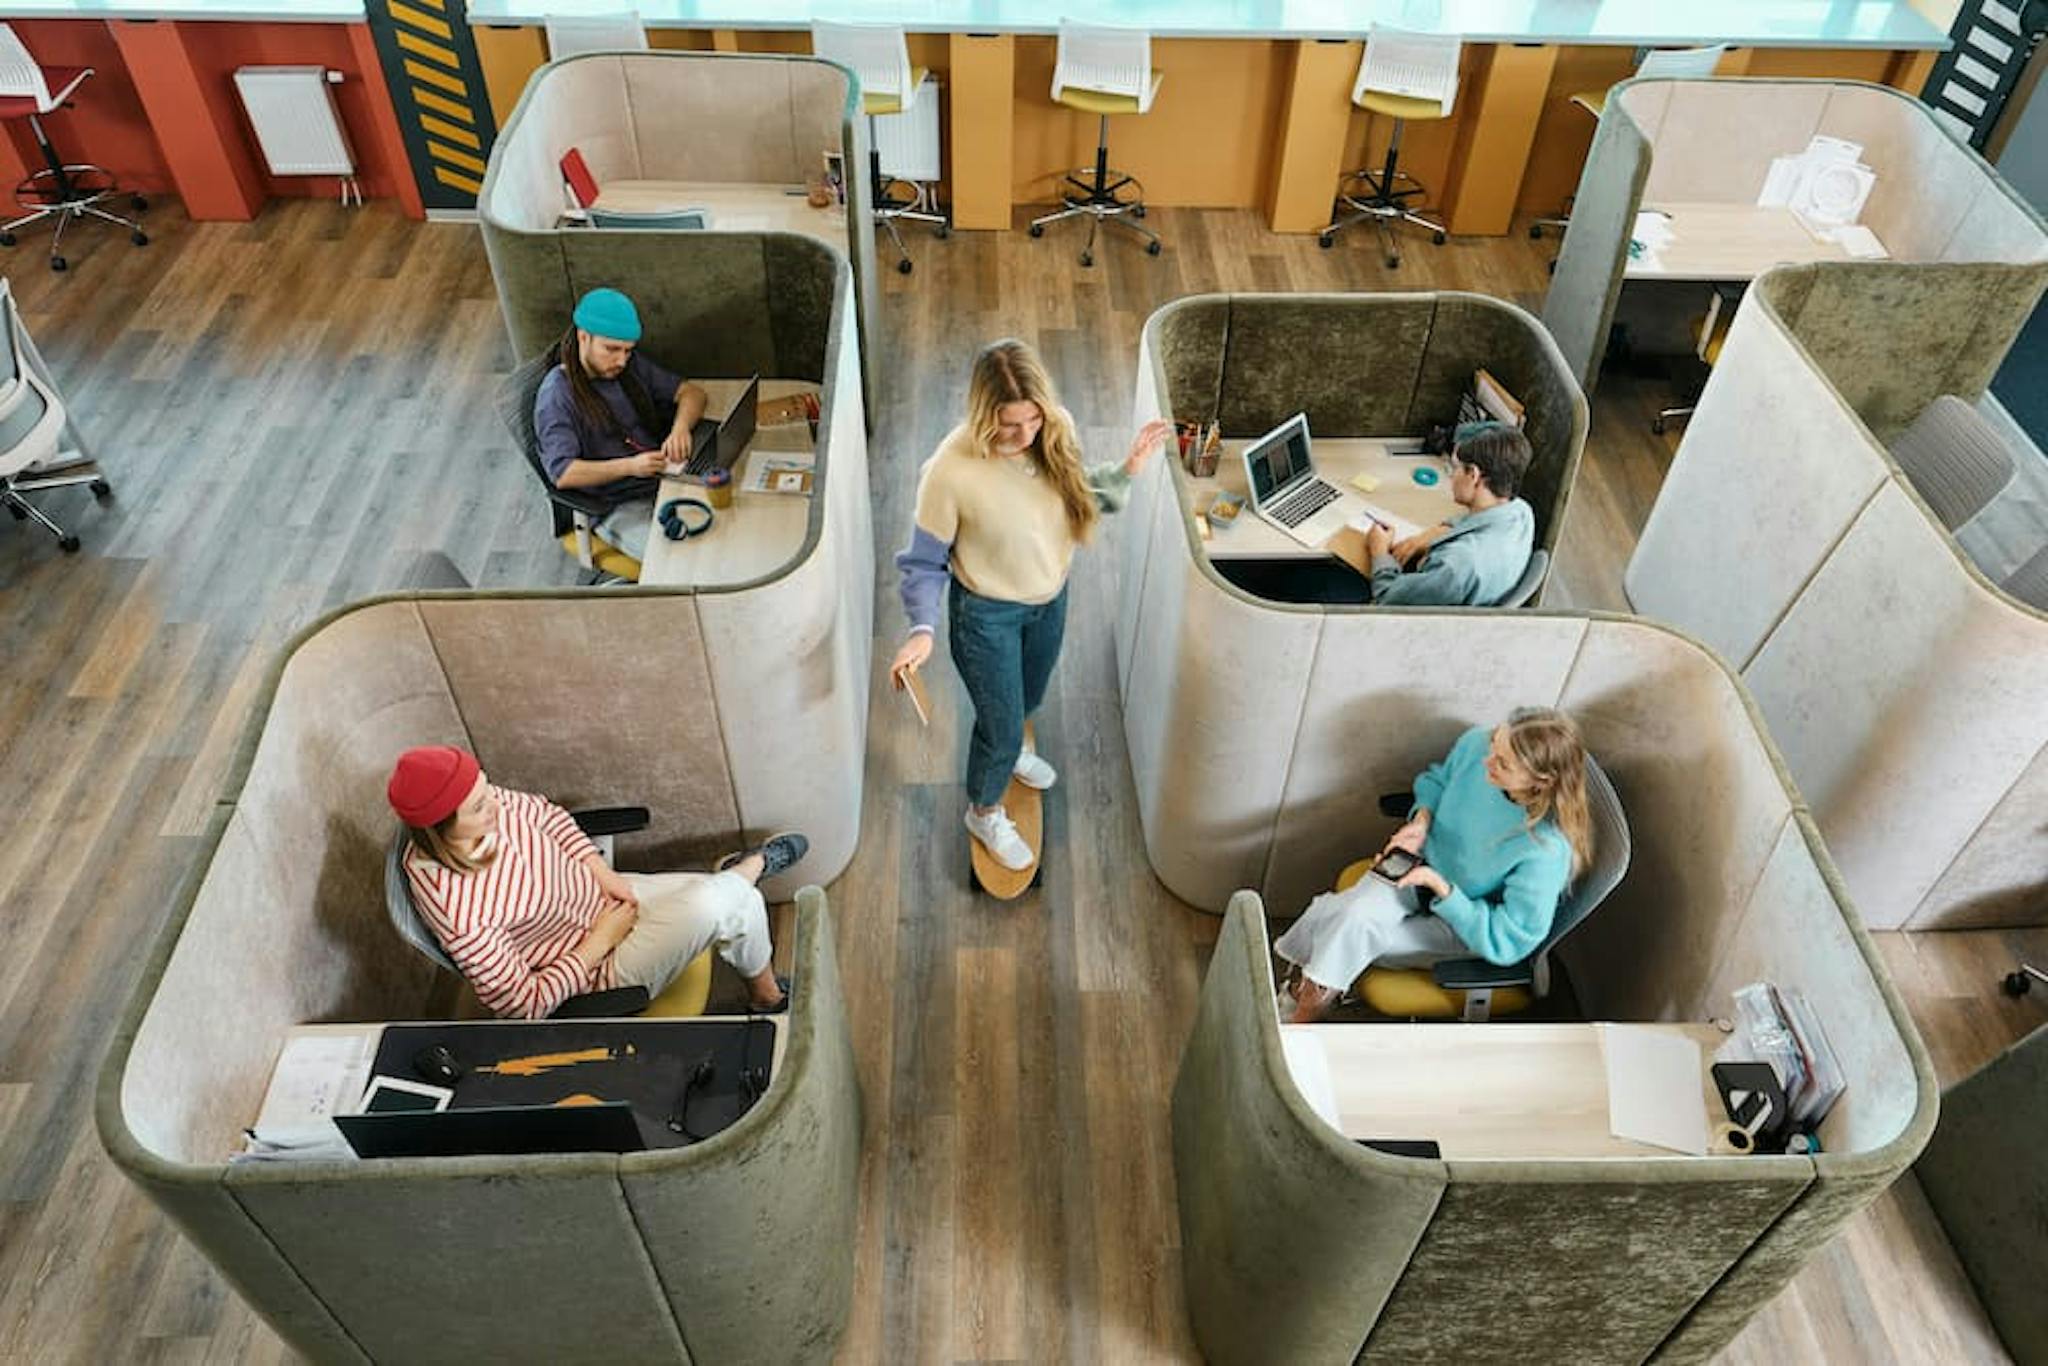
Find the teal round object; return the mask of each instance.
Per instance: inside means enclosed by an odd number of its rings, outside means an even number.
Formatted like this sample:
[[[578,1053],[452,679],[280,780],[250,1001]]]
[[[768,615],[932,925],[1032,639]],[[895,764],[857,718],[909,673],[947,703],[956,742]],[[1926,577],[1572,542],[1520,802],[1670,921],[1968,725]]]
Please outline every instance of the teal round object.
[[[1439,482],[1440,476],[1435,469],[1425,466],[1414,468],[1411,475],[1415,483],[1424,487],[1434,486]]]

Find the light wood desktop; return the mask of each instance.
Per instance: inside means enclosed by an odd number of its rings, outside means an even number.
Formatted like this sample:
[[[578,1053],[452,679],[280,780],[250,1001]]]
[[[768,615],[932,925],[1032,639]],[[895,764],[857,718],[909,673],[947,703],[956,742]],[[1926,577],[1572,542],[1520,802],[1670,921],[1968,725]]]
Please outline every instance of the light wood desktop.
[[[614,182],[603,187],[594,207],[624,213],[665,213],[693,207],[707,210],[710,230],[732,232],[786,231],[814,237],[847,251],[845,207],[835,202],[819,209],[809,205],[803,186],[766,184],[645,180]]]
[[[1390,449],[1416,449],[1421,438],[1314,438],[1311,449],[1317,474],[1336,487],[1424,528],[1456,516],[1461,511],[1451,496],[1445,462],[1439,457],[1389,455]],[[1248,477],[1242,453],[1250,441],[1224,441],[1214,477],[1187,479],[1189,512],[1204,513],[1219,492],[1228,492],[1247,501],[1229,529],[1214,527],[1203,547],[1211,559],[1244,558],[1305,559],[1340,558],[1363,573],[1369,572],[1362,534],[1346,528],[1318,547],[1307,547],[1257,516],[1248,502]],[[1435,471],[1439,482],[1427,488],[1414,482],[1412,475],[1419,467]],[[1369,494],[1350,481],[1361,473],[1379,481]]]
[[[712,588],[751,582],[783,568],[800,551],[808,525],[812,494],[741,492],[752,463],[765,457],[811,462],[816,454],[808,423],[801,420],[772,426],[761,425],[735,469],[733,506],[717,510],[711,530],[683,541],[669,541],[656,518],[651,529],[639,581],[643,585]],[[707,414],[718,416],[728,413],[746,387],[743,380],[699,381],[708,393]],[[819,390],[815,383],[763,379],[760,392],[764,402]],[[675,478],[663,479],[656,506],[678,497],[705,499],[703,486]]]
[[[1683,1153],[1611,1135],[1602,1025],[1589,1023],[1284,1024],[1287,1034],[1312,1034],[1326,1057],[1341,1130],[1348,1138],[1434,1140],[1446,1159],[1678,1158]],[[1700,1080],[1709,1122],[1708,1156],[1737,1154],[1718,1137],[1725,1115],[1707,1066],[1726,1036],[1709,1024],[1640,1025],[1693,1038],[1702,1048]]]
[[[1728,203],[1669,203],[1642,205],[1642,213],[1662,213],[1668,218],[1672,240],[1651,257],[1630,259],[1625,270],[1625,279],[1740,281],[1751,280],[1773,266],[1856,259],[1840,244],[1819,238],[1788,208]]]

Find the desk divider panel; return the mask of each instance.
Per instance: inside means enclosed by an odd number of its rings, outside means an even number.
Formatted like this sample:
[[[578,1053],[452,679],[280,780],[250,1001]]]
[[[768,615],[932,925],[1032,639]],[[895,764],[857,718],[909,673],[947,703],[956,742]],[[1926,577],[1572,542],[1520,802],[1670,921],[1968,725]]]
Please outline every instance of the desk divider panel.
[[[1881,443],[1945,392],[1975,402],[2048,279],[2048,259],[2025,264],[1839,264],[1777,269],[1765,275],[1740,313],[1624,578],[1633,605],[1698,633],[1739,661],[1865,917],[1873,926],[1930,928],[2039,923],[2046,881],[2038,834],[2048,819],[2048,728],[2029,706],[2048,667],[2048,616],[1990,584],[1956,545]],[[1949,330],[1922,337],[1917,348],[1882,338],[1904,304],[1919,297]],[[1759,420],[1781,439],[1758,443]]]

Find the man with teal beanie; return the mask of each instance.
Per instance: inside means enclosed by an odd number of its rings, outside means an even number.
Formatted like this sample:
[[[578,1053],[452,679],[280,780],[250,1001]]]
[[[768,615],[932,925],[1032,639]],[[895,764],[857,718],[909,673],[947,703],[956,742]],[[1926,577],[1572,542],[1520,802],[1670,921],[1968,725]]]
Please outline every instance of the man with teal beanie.
[[[557,488],[582,490],[607,499],[611,509],[593,529],[596,535],[636,559],[643,559],[663,469],[680,467],[691,455],[691,431],[707,405],[705,390],[658,365],[636,349],[644,330],[637,309],[626,295],[613,288],[596,288],[581,297],[556,352],[557,363],[545,376],[535,396],[534,426],[544,467]]]

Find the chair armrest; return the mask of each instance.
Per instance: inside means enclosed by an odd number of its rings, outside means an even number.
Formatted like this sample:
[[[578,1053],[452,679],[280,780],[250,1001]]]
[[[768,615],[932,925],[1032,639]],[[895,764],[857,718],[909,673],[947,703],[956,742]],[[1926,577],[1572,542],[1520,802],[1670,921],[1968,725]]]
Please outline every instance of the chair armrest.
[[[1482,958],[1471,957],[1443,960],[1433,965],[1433,979],[1438,986],[1448,990],[1496,989],[1504,987],[1528,985],[1534,981],[1534,971],[1527,961],[1503,966],[1493,964]]]
[[[1412,790],[1380,795],[1378,808],[1385,817],[1405,821],[1413,807],[1414,799]]]
[[[637,1015],[648,1009],[652,997],[646,987],[635,985],[586,993],[566,998],[549,1018],[554,1019],[598,1018]]]
[[[650,811],[645,806],[593,808],[571,812],[572,817],[585,834],[593,837],[634,832],[647,828],[651,821]]]
[[[600,520],[612,510],[612,504],[604,498],[580,490],[551,488],[548,495],[552,502],[573,512],[582,514],[596,521]]]

